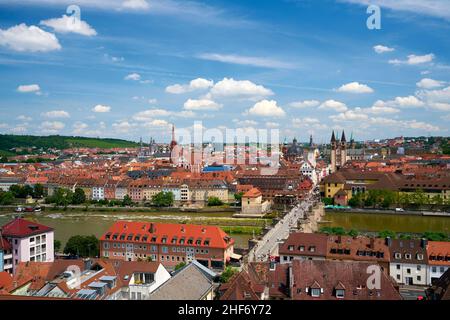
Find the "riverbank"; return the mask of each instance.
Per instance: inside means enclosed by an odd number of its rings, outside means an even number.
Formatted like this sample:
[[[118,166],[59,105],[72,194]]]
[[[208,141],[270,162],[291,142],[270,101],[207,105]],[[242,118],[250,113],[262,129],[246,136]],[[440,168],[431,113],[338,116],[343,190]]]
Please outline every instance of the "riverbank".
[[[362,232],[378,232],[384,230],[390,230],[399,233],[414,233],[419,234],[427,232],[441,232],[447,234],[450,232],[450,221],[449,217],[399,214],[369,213],[364,213],[360,212],[356,215],[354,211],[349,212],[345,211],[336,212],[332,211],[326,211],[320,226],[335,227],[341,227],[348,230],[353,229]]]
[[[376,209],[368,208],[364,209],[358,208],[353,208],[351,209],[344,209],[346,210],[338,209],[325,209],[326,212],[341,213],[341,212],[350,213],[378,214],[399,215],[405,215],[426,216],[449,217],[450,217],[450,212],[436,211],[409,210],[399,211],[387,209]]]
[[[244,249],[248,248],[248,240],[254,236],[258,236],[266,225],[270,225],[273,219],[237,218],[232,218],[233,212],[225,212],[221,211],[213,212],[171,212],[165,211],[135,212],[88,211],[90,212],[76,210],[62,211],[43,211],[39,213],[24,213],[19,215],[25,218],[55,228],[55,239],[60,240],[64,246],[67,240],[74,235],[93,235],[100,237],[116,220],[147,221],[165,223],[183,223],[209,225],[214,225],[223,228],[229,235],[235,239],[236,247]],[[11,211],[0,213],[0,225],[5,224],[19,214]]]

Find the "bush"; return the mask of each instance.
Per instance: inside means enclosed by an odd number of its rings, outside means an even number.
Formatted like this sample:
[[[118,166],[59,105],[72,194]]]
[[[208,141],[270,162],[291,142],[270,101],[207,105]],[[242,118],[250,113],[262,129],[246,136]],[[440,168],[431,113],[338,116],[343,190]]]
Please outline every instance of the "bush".
[[[233,268],[229,266],[223,271],[223,272],[221,276],[220,277],[220,282],[223,283],[227,283],[233,275],[237,272],[238,272],[237,268]]]
[[[217,197],[209,197],[208,200],[207,205],[210,206],[219,206],[223,205],[223,202]]]

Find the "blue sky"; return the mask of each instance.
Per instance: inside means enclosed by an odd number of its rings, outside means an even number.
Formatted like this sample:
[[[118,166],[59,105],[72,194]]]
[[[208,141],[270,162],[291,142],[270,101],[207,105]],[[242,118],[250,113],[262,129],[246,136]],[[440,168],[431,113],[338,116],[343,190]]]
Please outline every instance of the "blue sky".
[[[202,121],[204,128],[279,128],[280,136],[307,141],[310,133],[319,142],[329,141],[331,130],[346,130],[360,140],[408,135],[448,135],[450,115],[450,3],[446,0],[421,1],[417,0],[374,0],[369,3],[381,5],[381,30],[369,30],[366,26],[368,0],[311,0],[259,1],[255,7],[255,1],[97,0],[68,1],[62,0],[23,0],[19,6],[13,0],[0,0],[0,132],[22,134],[60,134],[111,137],[138,140],[141,135],[147,141],[151,135],[158,140],[169,141],[171,122],[178,127],[192,127],[195,120]],[[71,4],[78,4],[81,10],[81,21],[75,27],[65,8]]]

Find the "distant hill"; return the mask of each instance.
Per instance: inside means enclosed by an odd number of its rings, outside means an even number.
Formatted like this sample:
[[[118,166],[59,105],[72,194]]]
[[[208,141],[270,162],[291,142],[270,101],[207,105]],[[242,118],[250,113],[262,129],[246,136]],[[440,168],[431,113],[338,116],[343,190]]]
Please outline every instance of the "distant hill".
[[[12,148],[27,148],[34,147],[37,149],[45,149],[52,148],[63,149],[75,147],[102,148],[113,148],[136,147],[139,145],[138,143],[120,139],[100,138],[93,138],[74,136],[58,136],[60,135],[44,136],[18,135],[0,135],[0,154],[8,156],[23,153],[21,152],[15,152]]]

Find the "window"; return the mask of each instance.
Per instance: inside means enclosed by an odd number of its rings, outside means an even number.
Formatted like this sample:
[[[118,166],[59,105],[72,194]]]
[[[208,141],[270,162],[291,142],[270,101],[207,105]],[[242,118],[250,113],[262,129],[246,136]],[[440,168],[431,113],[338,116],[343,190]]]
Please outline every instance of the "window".
[[[433,273],[437,272],[437,268],[436,267],[432,267],[432,271]]]
[[[315,252],[315,246],[310,246],[309,249],[310,252]]]
[[[109,243],[105,242],[104,245],[104,249],[109,249]]]
[[[443,273],[445,272],[445,268],[444,267],[440,267],[440,272]]]
[[[411,254],[407,253],[406,255],[405,253],[405,259],[411,259]]]
[[[399,280],[400,280],[401,277],[398,273],[396,277],[398,281]]]
[[[164,246],[162,248],[162,252],[164,253],[168,253],[168,247]]]
[[[401,267],[400,264],[397,264],[396,267],[397,270],[400,270]]]
[[[417,276],[417,281],[421,281],[421,276]]]
[[[401,253],[396,252],[395,255],[395,259],[401,259]]]
[[[345,292],[343,289],[337,289],[336,292],[336,297],[339,298],[344,298]]]
[[[421,271],[421,266],[419,265],[417,265],[417,271]]]
[[[311,296],[314,297],[319,297],[321,292],[321,289],[313,288],[311,290]]]
[[[423,260],[423,254],[417,254],[417,259],[419,260]]]
[[[294,246],[293,245],[289,245],[288,248],[289,251],[293,251],[294,250]]]
[[[411,274],[411,269],[409,267],[407,270],[408,275],[409,274]]]
[[[305,247],[303,246],[299,246],[299,251],[304,251],[305,249]]]

